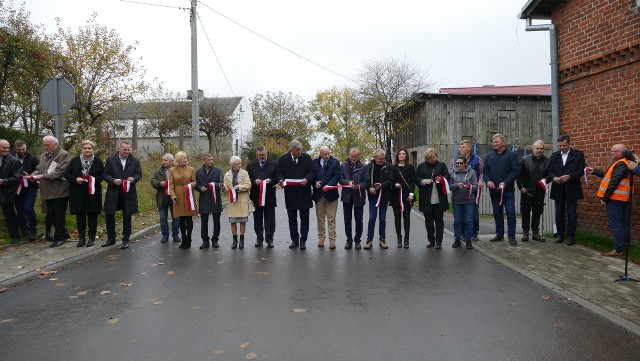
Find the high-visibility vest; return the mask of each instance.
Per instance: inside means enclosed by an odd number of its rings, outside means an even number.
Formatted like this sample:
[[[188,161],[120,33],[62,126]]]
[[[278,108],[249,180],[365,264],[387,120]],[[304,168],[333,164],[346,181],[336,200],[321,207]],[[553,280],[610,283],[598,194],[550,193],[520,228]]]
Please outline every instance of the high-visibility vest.
[[[630,182],[629,177],[625,177],[625,178],[621,180],[619,184],[614,191],[610,198],[611,200],[615,200],[625,202],[629,201],[630,189]],[[597,194],[598,197],[603,197],[609,185],[614,168],[617,163],[621,162],[625,163],[625,166],[628,166],[628,159],[622,158],[612,164],[607,171],[600,184]]]

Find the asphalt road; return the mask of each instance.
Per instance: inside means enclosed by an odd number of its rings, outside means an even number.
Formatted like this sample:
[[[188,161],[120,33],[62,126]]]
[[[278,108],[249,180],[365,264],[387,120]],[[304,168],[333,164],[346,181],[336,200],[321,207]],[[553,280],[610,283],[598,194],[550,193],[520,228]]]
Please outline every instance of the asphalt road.
[[[248,241],[244,250],[231,250],[228,226],[223,221],[222,248],[198,250],[199,237],[194,237],[194,249],[180,250],[175,243],[160,244],[156,238],[138,241],[128,250],[117,249],[0,293],[0,360],[456,360],[640,360],[640,338],[481,255],[473,250],[451,249],[452,238],[445,239],[443,250],[426,249],[424,223],[413,216],[411,249],[397,249],[393,241],[387,251],[376,246],[370,251],[343,250],[344,234],[341,220],[338,225],[339,249],[316,248],[314,210],[307,251],[289,250],[285,208],[278,208],[275,249],[253,248],[252,221],[248,225]],[[393,234],[392,210],[388,212],[388,233]],[[200,235],[198,223],[193,235]]]

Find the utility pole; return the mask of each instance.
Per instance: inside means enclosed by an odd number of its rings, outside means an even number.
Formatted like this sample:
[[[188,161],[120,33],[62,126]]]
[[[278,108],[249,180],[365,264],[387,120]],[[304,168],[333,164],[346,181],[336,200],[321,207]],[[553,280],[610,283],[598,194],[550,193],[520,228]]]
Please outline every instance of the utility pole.
[[[191,0],[191,61],[192,105],[192,121],[193,145],[196,151],[196,155],[200,153],[200,142],[199,129],[200,125],[199,116],[199,100],[198,81],[197,58],[197,14],[196,10],[197,0]]]

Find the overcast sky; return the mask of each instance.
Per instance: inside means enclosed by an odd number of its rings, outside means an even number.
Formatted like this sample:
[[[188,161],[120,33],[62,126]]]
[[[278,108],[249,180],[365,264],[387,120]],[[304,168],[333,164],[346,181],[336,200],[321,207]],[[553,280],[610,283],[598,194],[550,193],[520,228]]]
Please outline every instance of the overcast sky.
[[[407,59],[429,71],[429,79],[439,87],[458,87],[492,85],[546,84],[550,82],[549,57],[549,38],[547,32],[524,32],[524,22],[516,17],[527,0],[452,0],[444,1],[422,0],[369,1],[329,0],[312,2],[297,0],[263,0],[225,1],[203,0],[198,3],[199,24],[198,29],[199,87],[208,96],[251,96],[257,93],[282,91],[296,93],[309,101],[319,90],[354,85],[352,81],[316,66],[270,43],[217,14],[211,8],[281,45],[347,78],[355,78],[365,61],[394,57]],[[142,57],[141,63],[147,70],[148,80],[164,81],[170,90],[183,92],[191,88],[191,68],[189,11],[173,8],[145,5],[118,0],[24,0],[33,22],[44,26],[48,34],[56,31],[55,18],[60,18],[62,25],[74,29],[84,25],[94,11],[98,14],[97,22],[117,31],[126,44],[138,42],[136,55]],[[140,0],[139,2],[186,8],[190,7],[190,0]],[[205,30],[227,76],[233,92],[225,80],[205,35]],[[18,8],[22,0],[10,0]]]

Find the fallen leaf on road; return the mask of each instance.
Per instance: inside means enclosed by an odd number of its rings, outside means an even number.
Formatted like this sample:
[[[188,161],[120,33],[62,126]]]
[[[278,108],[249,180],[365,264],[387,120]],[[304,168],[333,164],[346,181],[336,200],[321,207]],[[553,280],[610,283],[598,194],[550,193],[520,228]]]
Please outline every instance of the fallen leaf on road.
[[[131,287],[132,285],[132,283],[121,283],[120,286],[127,287]]]
[[[268,260],[268,257],[262,257],[261,260]]]
[[[16,268],[20,269],[24,268],[24,266],[17,266]]]
[[[81,291],[79,292],[75,295],[81,296],[85,295],[89,292],[87,291]]]
[[[169,271],[165,273],[169,276],[171,276],[175,275],[175,272],[171,271]]]
[[[138,343],[139,341],[139,339],[137,339],[133,338],[129,340],[131,343]]]
[[[64,286],[67,284],[61,283],[56,283],[55,286]]]
[[[107,322],[109,324],[114,324],[118,322],[120,320],[116,317],[110,317]]]
[[[148,273],[145,272],[143,272],[139,274],[143,275],[146,275]]]
[[[100,294],[102,295],[106,295],[111,294],[111,291],[107,290],[103,291],[101,291]]]
[[[266,272],[256,272],[256,274],[261,275],[267,275],[270,273]]]
[[[250,353],[246,355],[246,359],[249,360],[255,360],[257,358],[257,354],[253,352],[250,352]]]
[[[195,310],[201,308],[201,306],[193,306],[192,309]]]
[[[2,293],[6,291],[7,289],[3,287],[1,288],[0,289],[0,293]]]
[[[55,270],[52,271],[40,271],[40,275],[45,276],[52,274],[54,274],[58,272]],[[23,268],[23,266],[18,266],[18,268]]]
[[[223,261],[218,261],[217,264],[222,264],[225,262]]]
[[[165,263],[162,262],[158,262],[160,263],[155,263],[151,265],[153,266],[163,265]]]
[[[555,327],[558,328],[562,328],[562,326],[558,324],[554,324]]]
[[[159,299],[152,299],[151,302],[155,305],[163,304],[163,301]]]
[[[226,351],[223,349],[215,349],[211,352],[213,352],[213,354],[217,355],[224,354]]]
[[[303,313],[307,311],[303,308],[295,308],[294,311],[296,313]]]
[[[68,297],[70,299],[77,299],[80,297],[73,295]]]
[[[52,281],[56,281],[60,279],[58,278],[50,278],[49,280]]]
[[[0,323],[1,324],[8,323],[14,321],[14,319],[3,319],[5,320],[1,320]]]
[[[246,349],[249,345],[250,343],[248,342],[244,342],[246,343],[243,343],[240,345],[241,349]]]
[[[552,298],[549,296],[543,296],[541,297],[545,300],[548,300]]]

